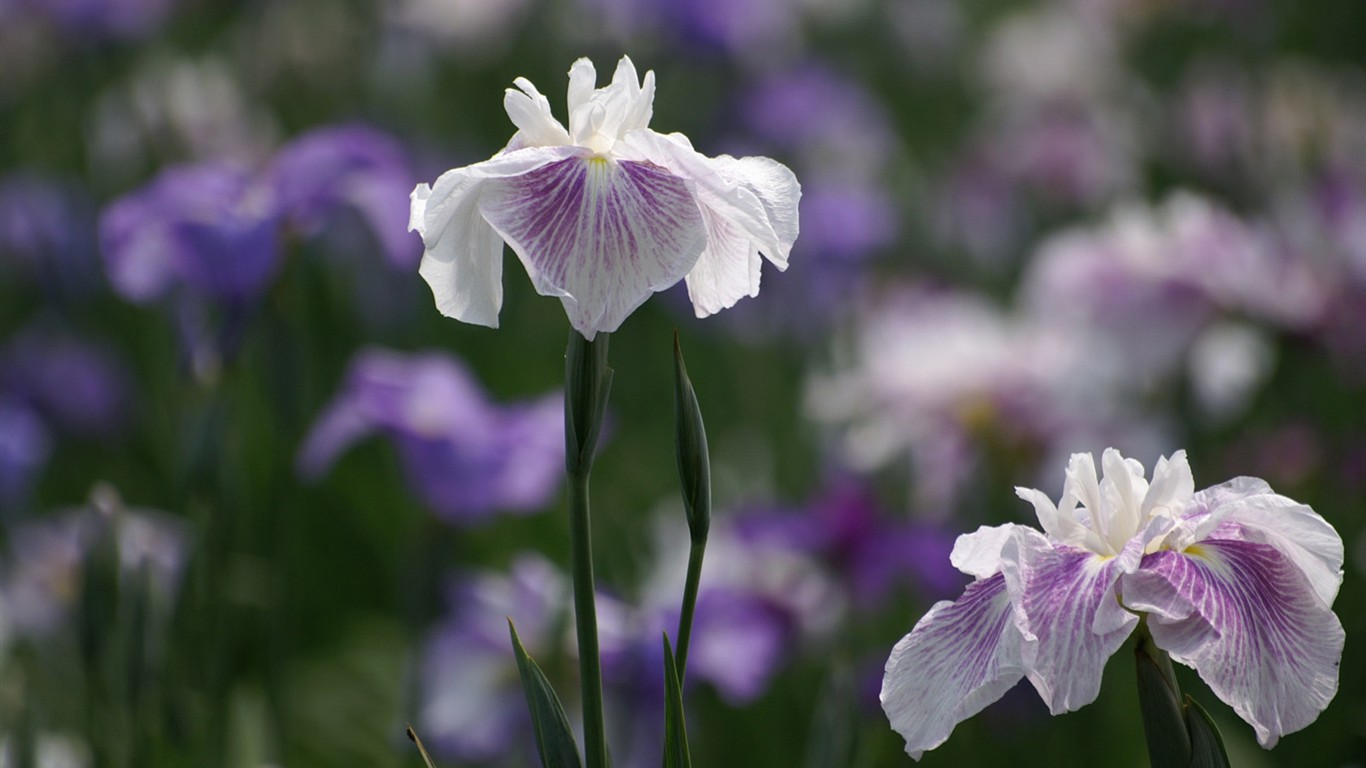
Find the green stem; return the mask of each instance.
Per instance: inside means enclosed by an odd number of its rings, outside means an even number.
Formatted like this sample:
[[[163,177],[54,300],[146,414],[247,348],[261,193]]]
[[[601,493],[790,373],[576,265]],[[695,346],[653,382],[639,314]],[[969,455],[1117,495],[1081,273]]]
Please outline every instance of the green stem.
[[[697,596],[699,588],[706,541],[704,536],[700,541],[694,541],[690,549],[689,560],[677,635],[676,666],[679,679],[681,685],[685,677],[690,637]]]
[[[1152,768],[1165,768],[1190,765],[1191,756],[1191,739],[1187,729],[1181,692],[1174,673],[1169,654],[1156,646],[1145,620],[1139,622],[1135,651],[1137,667],[1140,709]]]
[[[570,491],[571,560],[584,725],[584,751],[588,768],[608,768],[596,611],[589,500],[589,480],[597,436],[600,432],[612,376],[606,365],[608,334],[601,333],[591,342],[571,329],[566,358],[565,426],[566,430],[566,468]]]

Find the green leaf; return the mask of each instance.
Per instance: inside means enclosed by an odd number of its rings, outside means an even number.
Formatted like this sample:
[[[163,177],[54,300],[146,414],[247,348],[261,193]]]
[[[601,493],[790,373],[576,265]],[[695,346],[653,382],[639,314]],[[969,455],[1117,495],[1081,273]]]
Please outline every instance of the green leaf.
[[[436,768],[425,747],[413,727],[409,724],[406,729],[406,735],[416,746],[425,764],[426,768]]]
[[[705,428],[695,391],[687,373],[676,331],[674,336],[676,453],[683,498],[689,527],[693,542],[704,541],[708,532],[711,510],[711,480],[708,447]]]
[[[1185,722],[1191,738],[1191,768],[1228,768],[1230,763],[1221,734],[1207,712],[1191,696],[1185,696]]]
[[[663,639],[665,674],[665,706],[666,710],[665,737],[663,762],[664,768],[690,768],[690,762],[680,681],[675,664],[674,656],[666,632]]]
[[[511,638],[525,695],[531,712],[538,751],[543,768],[580,768],[581,761],[571,728],[560,701],[544,674],[526,652],[511,621],[509,620]]]

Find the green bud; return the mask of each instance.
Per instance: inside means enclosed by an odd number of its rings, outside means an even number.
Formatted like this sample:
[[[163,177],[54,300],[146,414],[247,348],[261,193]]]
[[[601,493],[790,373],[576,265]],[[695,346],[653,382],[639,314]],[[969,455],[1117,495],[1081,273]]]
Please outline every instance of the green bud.
[[[684,505],[693,542],[705,541],[709,527],[711,507],[711,489],[710,468],[706,433],[695,391],[687,374],[676,331],[674,335],[676,455]]]
[[[571,329],[566,355],[565,429],[566,437],[566,470],[571,475],[588,472],[592,464],[596,443],[600,432],[612,379],[612,371],[607,365],[609,333],[598,333],[593,341],[589,341],[576,331]]]

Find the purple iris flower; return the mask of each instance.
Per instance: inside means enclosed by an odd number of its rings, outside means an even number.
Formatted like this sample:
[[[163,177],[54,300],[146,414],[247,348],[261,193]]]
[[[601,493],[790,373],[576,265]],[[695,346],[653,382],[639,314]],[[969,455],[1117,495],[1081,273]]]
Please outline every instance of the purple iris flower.
[[[411,486],[427,505],[448,521],[464,523],[480,521],[501,510],[527,513],[542,510],[558,490],[563,470],[563,402],[560,393],[506,406],[490,403],[478,383],[461,362],[440,353],[407,355],[371,348],[354,357],[341,391],[318,419],[300,451],[298,465],[301,473],[314,479],[324,474],[347,447],[372,433],[381,432],[395,443]]]
[[[18,9],[46,19],[67,36],[79,40],[130,39],[145,37],[162,24],[173,6],[173,0],[13,0]]]
[[[280,149],[267,169],[259,174],[231,164],[207,163],[167,169],[146,186],[115,201],[104,211],[100,224],[100,238],[108,272],[115,289],[128,300],[143,303],[159,299],[179,285],[200,298],[231,302],[255,299],[267,289],[280,266],[283,228],[293,226],[311,234],[332,211],[348,205],[362,212],[387,256],[398,265],[410,266],[416,244],[406,245],[406,204],[392,205],[391,198],[404,202],[402,190],[410,185],[400,148],[391,139],[371,129],[353,126],[320,129],[301,135]]]
[[[0,396],[0,508],[18,506],[27,500],[35,476],[46,463],[51,453],[51,436],[42,419],[30,407],[25,404]]]
[[[69,335],[34,329],[18,333],[0,352],[0,392],[25,402],[53,426],[72,434],[108,437],[118,432],[128,418],[131,401],[131,377],[125,366],[107,350]]]
[[[1196,493],[1184,450],[1158,461],[1148,482],[1141,464],[1110,449],[1103,454],[1100,477],[1092,454],[1075,454],[1068,465],[1061,500],[1056,504],[1039,490],[1016,488],[1017,495],[1033,504],[1043,531],[1012,523],[960,536],[950,559],[956,567],[976,578],[956,601],[938,602],[894,648],[887,663],[881,698],[887,715],[914,758],[944,742],[958,722],[976,714],[1026,676],[1055,715],[1080,708],[1098,697],[1104,665],[1143,618],[1156,645],[1180,663],[1195,669],[1215,694],[1254,728],[1263,747],[1312,723],[1336,694],[1345,631],[1331,608],[1343,579],[1344,542],[1330,524],[1308,507],[1275,493],[1261,479],[1241,477]]]
[[[421,699],[417,719],[419,733],[435,753],[464,760],[519,765],[530,759],[531,751],[520,752],[516,745],[525,747],[530,721],[509,637],[508,620],[512,620],[528,653],[544,665],[555,648],[555,631],[570,598],[567,583],[554,566],[536,554],[522,554],[514,560],[507,574],[483,572],[468,574],[453,583],[448,593],[449,614],[429,633],[422,658]]]

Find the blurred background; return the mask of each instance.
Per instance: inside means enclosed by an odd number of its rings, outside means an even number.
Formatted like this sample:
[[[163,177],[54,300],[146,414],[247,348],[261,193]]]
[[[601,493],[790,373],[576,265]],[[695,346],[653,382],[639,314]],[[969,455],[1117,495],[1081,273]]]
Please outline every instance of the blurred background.
[[[1346,582],[1335,607],[1349,635],[1337,698],[1314,725],[1263,752],[1250,729],[1183,667],[1180,682],[1215,716],[1238,766],[1366,765],[1366,668],[1351,649],[1366,625],[1366,538],[1366,6],[1351,0],[983,0],[284,0],[0,0],[0,766],[420,766],[403,726],[412,722],[441,766],[534,766],[505,616],[576,711],[560,405],[567,323],[557,301],[537,296],[510,255],[499,331],[442,319],[416,269],[422,243],[405,229],[411,187],[500,150],[514,131],[501,107],[503,89],[528,76],[563,120],[565,75],[575,58],[590,55],[605,78],[623,52],[659,78],[653,129],[686,133],[703,154],[766,154],[787,163],[802,181],[801,231],[786,274],[766,266],[760,296],[699,322],[679,289],[654,297],[613,335],[610,422],[592,486],[610,736],[618,766],[658,765],[663,720],[659,633],[676,625],[687,545],[673,459],[671,330],[678,329],[711,436],[716,508],[686,693],[694,763],[706,766],[908,766],[876,700],[888,651],[936,600],[956,597],[968,579],[947,563],[954,537],[984,524],[1034,522],[1016,484],[1059,495],[1067,455],[1115,446],[1146,464],[1186,447],[1200,488],[1246,473],[1317,509],[1347,543]],[[956,732],[924,765],[1146,765],[1129,652],[1120,651],[1094,705],[1054,719],[1024,683]]]

